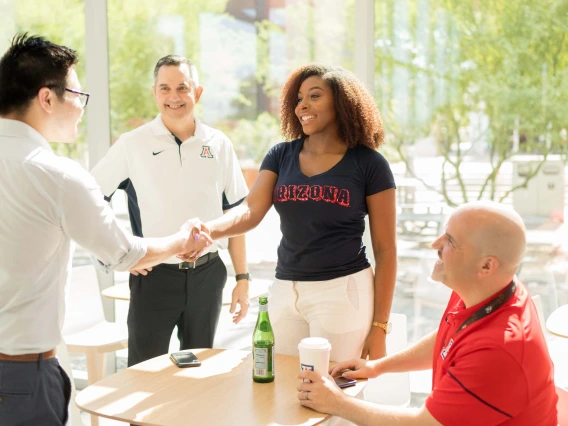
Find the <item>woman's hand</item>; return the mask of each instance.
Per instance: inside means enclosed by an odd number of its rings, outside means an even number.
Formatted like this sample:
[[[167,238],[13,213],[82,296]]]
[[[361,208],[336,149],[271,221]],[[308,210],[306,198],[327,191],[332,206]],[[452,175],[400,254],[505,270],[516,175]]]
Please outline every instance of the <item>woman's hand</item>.
[[[382,358],[386,356],[386,333],[380,327],[376,327],[372,326],[370,331],[364,343],[363,348],[361,354],[361,358],[364,359],[369,358],[367,359],[371,360]]]

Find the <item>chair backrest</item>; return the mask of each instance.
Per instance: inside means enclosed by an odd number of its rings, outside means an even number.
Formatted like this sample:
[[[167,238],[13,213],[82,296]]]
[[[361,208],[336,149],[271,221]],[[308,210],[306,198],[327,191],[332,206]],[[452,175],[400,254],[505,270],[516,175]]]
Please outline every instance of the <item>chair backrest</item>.
[[[400,405],[405,406],[409,404],[411,398],[409,373],[395,373],[379,376],[378,378],[369,380],[364,390],[365,400],[377,403],[391,405]],[[405,315],[401,314],[391,313],[390,318],[392,325],[392,332],[387,337],[386,342],[388,354],[393,354],[407,347],[407,319]]]
[[[392,332],[388,334],[386,340],[387,350],[389,354],[392,354],[400,351],[406,348],[408,343],[407,332],[407,316],[403,314],[391,313],[390,320],[392,324]]]
[[[85,330],[105,320],[104,315],[100,290],[95,268],[91,265],[72,268],[70,281],[67,288],[66,299],[65,319],[63,329],[63,335],[66,336]]]
[[[543,332],[547,345],[549,354],[554,365],[554,381],[557,386],[568,386],[568,339],[551,334],[546,327],[546,318],[545,318],[540,294],[531,297],[536,307]],[[564,410],[568,411],[568,406]],[[568,420],[565,424],[568,426]],[[566,403],[568,405],[568,400]]]
[[[557,408],[558,414],[558,426],[568,426],[568,391],[565,390],[557,386],[556,388],[556,392],[558,396]]]
[[[538,318],[541,326],[541,328],[545,337],[548,336],[549,332],[546,328],[546,319],[544,313],[543,307],[542,300],[540,295],[534,295],[536,296],[532,296],[533,303],[534,303],[538,314]]]
[[[553,268],[548,264],[544,264],[533,261],[535,265],[529,266],[528,261],[526,267],[522,266],[518,274],[519,279],[523,282],[531,294],[539,293],[541,296],[541,304],[544,314],[548,315],[558,307],[558,298],[555,274]]]

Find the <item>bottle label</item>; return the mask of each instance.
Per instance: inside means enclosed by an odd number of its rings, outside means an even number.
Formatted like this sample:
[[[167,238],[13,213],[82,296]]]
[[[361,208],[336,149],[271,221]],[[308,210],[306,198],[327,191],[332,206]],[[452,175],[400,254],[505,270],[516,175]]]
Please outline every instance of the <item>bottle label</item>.
[[[259,305],[259,312],[268,312],[268,306],[266,305]]]
[[[268,348],[260,348],[254,347],[254,376],[259,376],[264,377],[268,375]]]

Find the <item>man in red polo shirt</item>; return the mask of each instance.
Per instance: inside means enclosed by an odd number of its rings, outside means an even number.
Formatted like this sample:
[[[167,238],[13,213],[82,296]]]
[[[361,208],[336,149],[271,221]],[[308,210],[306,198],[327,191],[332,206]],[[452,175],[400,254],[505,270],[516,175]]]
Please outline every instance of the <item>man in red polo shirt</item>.
[[[432,244],[439,256],[431,277],[451,288],[453,292],[438,329],[404,351],[373,361],[355,359],[337,364],[331,372],[332,377],[347,369],[356,370],[343,373],[348,378],[372,378],[384,373],[411,371],[433,368],[433,390],[420,409],[391,408],[372,404],[345,396],[330,377],[321,377],[310,371],[299,373],[301,379],[310,379],[312,383],[299,382],[298,397],[303,405],[319,411],[342,417],[361,425],[458,425],[557,426],[556,396],[553,378],[553,369],[535,307],[525,287],[515,277],[526,247],[524,223],[517,213],[499,204],[478,202],[463,205],[453,213],[446,226],[446,232]]]

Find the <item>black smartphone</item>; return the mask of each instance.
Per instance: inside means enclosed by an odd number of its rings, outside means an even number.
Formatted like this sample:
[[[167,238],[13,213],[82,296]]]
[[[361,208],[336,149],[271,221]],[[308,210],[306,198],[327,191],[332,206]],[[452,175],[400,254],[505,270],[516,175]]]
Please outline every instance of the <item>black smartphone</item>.
[[[349,387],[351,386],[355,386],[357,382],[355,379],[351,379],[340,376],[336,377],[334,377],[334,380],[338,387],[343,388]]]
[[[196,356],[196,355],[191,352],[185,351],[180,352],[170,353],[170,358],[179,368],[196,367],[200,366],[201,364],[200,360]]]

